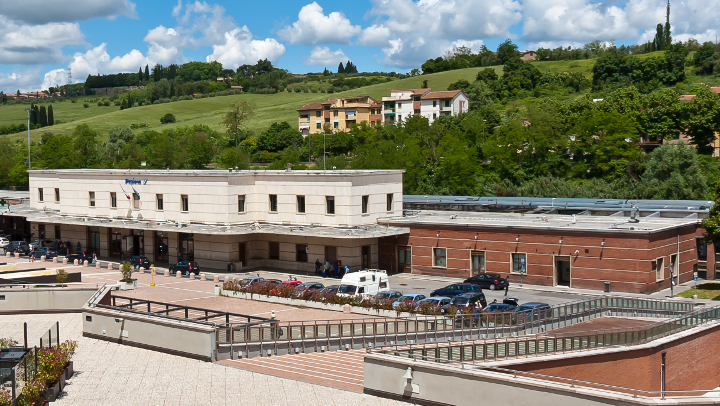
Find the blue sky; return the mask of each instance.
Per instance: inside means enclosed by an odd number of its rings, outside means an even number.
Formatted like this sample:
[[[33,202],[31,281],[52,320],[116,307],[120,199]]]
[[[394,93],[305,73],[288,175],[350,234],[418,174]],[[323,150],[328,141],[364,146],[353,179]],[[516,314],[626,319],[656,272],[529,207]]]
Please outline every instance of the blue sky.
[[[219,1],[43,0],[0,0],[0,23],[5,28],[0,34],[0,90],[7,92],[40,90],[67,81],[66,70],[72,68],[74,82],[85,80],[88,74],[134,71],[146,64],[217,60],[230,69],[268,57],[277,66],[295,72],[321,71],[325,67],[335,71],[339,61],[352,60],[361,71],[406,71],[419,66],[428,58],[439,56],[454,46],[466,45],[477,51],[482,44],[494,50],[505,38],[511,38],[522,50],[543,47],[569,46],[578,47],[595,39],[614,40],[616,44],[642,43],[652,38],[656,23],[664,21],[666,0],[361,0],[341,2],[333,1]],[[715,40],[720,16],[720,0],[684,0],[672,4],[671,22],[675,39]]]

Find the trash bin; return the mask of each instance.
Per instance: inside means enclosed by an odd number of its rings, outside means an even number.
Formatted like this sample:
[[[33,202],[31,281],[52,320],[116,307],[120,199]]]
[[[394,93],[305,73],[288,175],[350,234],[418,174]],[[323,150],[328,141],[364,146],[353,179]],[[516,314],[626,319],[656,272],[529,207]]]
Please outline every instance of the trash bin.
[[[227,266],[227,271],[230,272],[234,272],[235,270],[235,264],[233,263],[228,263]]]
[[[605,282],[604,285],[604,292],[606,293],[611,293],[610,282]]]

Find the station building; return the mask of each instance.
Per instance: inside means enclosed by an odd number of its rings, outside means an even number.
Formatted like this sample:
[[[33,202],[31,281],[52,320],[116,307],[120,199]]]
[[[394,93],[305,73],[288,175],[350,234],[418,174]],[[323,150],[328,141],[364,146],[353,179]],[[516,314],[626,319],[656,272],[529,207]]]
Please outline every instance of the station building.
[[[118,258],[141,254],[157,264],[172,264],[181,259],[199,262],[201,269],[236,270],[251,267],[264,267],[313,272],[316,259],[333,263],[338,260],[352,268],[374,268],[378,266],[378,238],[408,233],[408,229],[379,223],[378,218],[402,216],[402,170],[334,171],[109,170],[79,169],[75,170],[34,170],[29,172],[29,204],[26,210],[17,210],[14,215],[23,215],[30,224],[32,237],[65,242],[101,257]]]

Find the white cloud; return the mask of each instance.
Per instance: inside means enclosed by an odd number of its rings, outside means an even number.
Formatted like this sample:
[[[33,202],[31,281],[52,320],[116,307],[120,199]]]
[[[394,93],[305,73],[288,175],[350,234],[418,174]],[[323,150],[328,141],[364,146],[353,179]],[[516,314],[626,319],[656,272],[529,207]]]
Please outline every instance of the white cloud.
[[[0,34],[0,64],[28,64],[57,63],[62,61],[63,57],[61,48],[66,45],[84,43],[84,37],[77,23],[52,23],[41,25],[34,25],[19,24],[0,15],[0,26],[3,26],[3,30]]]
[[[267,59],[276,64],[285,51],[285,47],[276,40],[271,38],[267,38],[263,40],[254,40],[247,26],[236,28],[225,34],[225,44],[213,45],[213,53],[205,58],[207,62],[216,61],[220,62],[225,68],[233,68],[243,64],[253,64],[262,59]]]
[[[162,25],[148,31],[148,34],[144,37],[143,41],[169,47],[181,45],[184,41],[180,36],[178,32],[173,28],[167,28]]]
[[[0,13],[14,20],[37,25],[53,22],[69,22],[84,21],[94,18],[107,18],[112,19],[122,16],[136,18],[135,4],[128,0],[73,0],[71,4],[65,1],[51,0],[0,0]]]
[[[46,90],[50,88],[48,87],[53,87],[66,84],[68,77],[66,69],[56,69],[45,73],[42,83],[40,88]]]
[[[310,56],[306,58],[304,62],[306,65],[329,66],[331,67],[345,61],[350,60],[340,48],[335,51],[331,51],[329,47],[324,47],[316,46],[311,52]]]
[[[364,45],[375,46],[387,46],[390,38],[391,32],[389,28],[382,25],[372,25],[372,26],[365,28],[359,38],[359,42]]]
[[[298,15],[298,20],[291,25],[284,27],[277,32],[280,38],[288,41],[293,44],[313,45],[320,43],[327,43],[348,44],[353,37],[362,33],[360,25],[353,25],[347,17],[341,12],[331,12],[326,16],[323,12],[323,8],[315,2],[303,6]]]
[[[16,91],[25,92],[34,91],[38,89],[39,77],[40,68],[34,68],[26,70],[14,70],[10,73],[4,73],[0,72],[0,90],[7,94],[18,92]]]
[[[460,39],[452,42],[453,47],[454,47],[458,48],[463,46],[471,49],[475,53],[479,52],[484,42],[483,40],[468,40]]]

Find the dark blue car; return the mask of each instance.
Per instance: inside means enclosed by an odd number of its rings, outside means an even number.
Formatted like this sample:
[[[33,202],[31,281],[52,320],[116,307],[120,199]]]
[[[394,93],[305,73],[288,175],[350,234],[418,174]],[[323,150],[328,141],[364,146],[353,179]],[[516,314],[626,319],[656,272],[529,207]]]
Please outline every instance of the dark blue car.
[[[436,290],[431,293],[430,297],[439,296],[454,297],[461,294],[471,292],[476,292],[480,291],[480,287],[474,284],[464,283],[457,284],[453,284]]]

